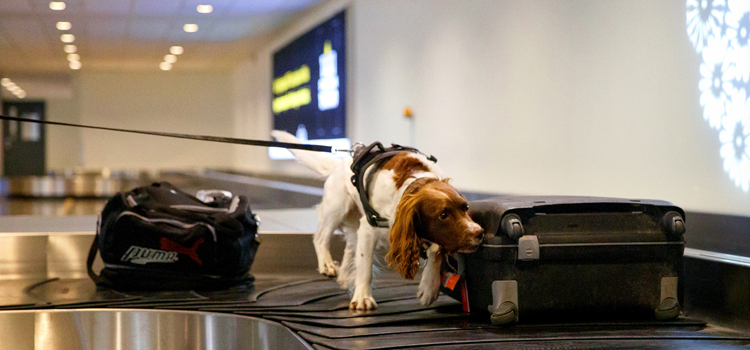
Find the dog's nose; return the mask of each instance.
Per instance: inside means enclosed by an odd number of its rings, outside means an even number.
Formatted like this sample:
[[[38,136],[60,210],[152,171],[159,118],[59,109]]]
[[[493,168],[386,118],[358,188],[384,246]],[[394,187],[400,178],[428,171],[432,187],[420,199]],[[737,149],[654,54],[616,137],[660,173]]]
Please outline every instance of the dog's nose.
[[[484,233],[485,232],[483,228],[482,227],[477,225],[477,226],[473,232],[473,235],[478,239],[483,239]]]

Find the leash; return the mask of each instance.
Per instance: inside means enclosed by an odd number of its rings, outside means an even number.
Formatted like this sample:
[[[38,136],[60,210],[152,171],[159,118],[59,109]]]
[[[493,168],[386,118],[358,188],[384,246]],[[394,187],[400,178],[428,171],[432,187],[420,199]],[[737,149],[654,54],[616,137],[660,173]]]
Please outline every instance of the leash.
[[[233,138],[202,135],[181,134],[177,133],[160,132],[114,128],[79,124],[40,120],[8,116],[0,114],[0,120],[5,120],[23,122],[28,122],[40,124],[65,126],[101,130],[122,132],[138,134],[159,136],[186,139],[226,143],[267,147],[277,147],[310,151],[331,153],[338,152],[352,152],[352,150],[344,149],[335,149],[330,146],[306,144],[301,144],[284,142]]]
[[[366,147],[361,143],[357,143],[350,149],[335,149],[330,146],[247,139],[202,135],[182,134],[106,127],[32,119],[8,116],[0,114],[0,120],[35,123],[39,124],[65,126],[99,130],[111,131],[195,140],[255,146],[268,147],[277,147],[310,151],[331,153],[338,152],[347,152],[353,155],[353,161],[351,169],[354,173],[350,181],[357,189],[370,225],[374,227],[388,227],[388,219],[382,217],[370,204],[368,191],[365,182],[365,176],[369,168],[381,164],[401,152],[411,152],[425,155],[417,149],[394,144],[386,149],[380,142],[375,142]],[[436,157],[424,155],[431,161],[437,162]]]

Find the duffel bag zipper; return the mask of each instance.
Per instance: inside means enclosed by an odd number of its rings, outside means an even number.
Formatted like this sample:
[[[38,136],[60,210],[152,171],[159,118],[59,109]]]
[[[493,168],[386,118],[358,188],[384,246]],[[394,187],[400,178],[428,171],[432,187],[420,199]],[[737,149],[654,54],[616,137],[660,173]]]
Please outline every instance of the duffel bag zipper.
[[[212,234],[214,242],[217,242],[217,236],[215,230],[215,228],[208,224],[200,222],[190,224],[182,222],[177,220],[169,219],[157,219],[147,218],[133,212],[125,211],[118,215],[115,222],[124,216],[134,216],[146,222],[153,223],[163,223],[175,226],[180,228],[187,229],[200,225],[206,226]]]
[[[143,272],[145,270],[141,267],[131,266],[115,264],[104,263],[104,267],[114,270],[130,270],[139,272]],[[216,279],[226,278],[226,276],[220,275],[209,274],[201,272],[181,271],[180,270],[180,274],[195,275]],[[159,270],[149,270],[158,273]],[[166,271],[162,270],[160,271]]]
[[[214,213],[218,212],[225,213],[232,213],[238,209],[239,203],[239,197],[234,197],[231,202],[229,208],[217,208],[205,206],[189,205],[171,205],[170,208],[190,211],[203,212]]]

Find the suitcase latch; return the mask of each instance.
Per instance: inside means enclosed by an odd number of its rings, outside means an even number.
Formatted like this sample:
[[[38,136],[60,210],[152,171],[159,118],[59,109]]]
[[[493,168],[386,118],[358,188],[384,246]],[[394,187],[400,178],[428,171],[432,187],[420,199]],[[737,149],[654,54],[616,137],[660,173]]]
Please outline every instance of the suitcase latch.
[[[518,260],[524,261],[535,260],[539,260],[539,244],[537,236],[533,235],[527,235],[519,238],[518,245]]]

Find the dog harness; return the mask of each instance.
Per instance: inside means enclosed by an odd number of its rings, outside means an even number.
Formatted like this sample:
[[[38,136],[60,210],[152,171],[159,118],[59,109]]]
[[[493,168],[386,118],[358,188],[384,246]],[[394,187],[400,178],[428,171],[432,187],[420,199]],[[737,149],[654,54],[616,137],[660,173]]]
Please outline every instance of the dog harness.
[[[352,183],[358,191],[368,223],[374,227],[389,228],[388,219],[383,217],[374,209],[370,203],[370,198],[366,182],[370,181],[375,172],[373,171],[368,173],[368,169],[373,166],[378,166],[391,158],[397,154],[403,152],[411,152],[425,155],[427,159],[433,162],[437,162],[437,160],[433,155],[427,156],[415,148],[394,144],[390,147],[386,148],[379,142],[375,142],[367,146],[360,143],[354,145],[352,152],[353,161],[351,168],[354,174],[351,178]]]

